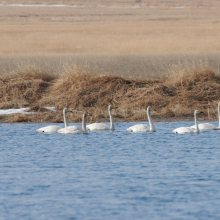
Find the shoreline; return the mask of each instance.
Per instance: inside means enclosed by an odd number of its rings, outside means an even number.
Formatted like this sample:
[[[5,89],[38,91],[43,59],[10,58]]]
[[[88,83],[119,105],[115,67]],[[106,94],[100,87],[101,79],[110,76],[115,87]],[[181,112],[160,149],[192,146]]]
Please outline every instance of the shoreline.
[[[14,114],[9,116],[14,119],[12,120],[8,120],[8,117],[5,115],[1,115],[0,118],[0,124],[21,124],[19,123],[26,124],[46,124],[50,123],[55,124],[60,124],[64,123],[62,120],[58,122],[48,121],[40,122],[39,123],[40,119],[35,121],[26,121],[30,115],[16,114]],[[157,117],[155,118],[152,116],[154,123],[164,123],[187,122],[194,122],[194,117],[185,117],[175,118],[177,117],[169,118]],[[143,122],[148,123],[147,117],[146,119],[138,120],[133,120],[118,118],[113,118],[115,124],[120,123],[134,123]],[[214,117],[210,118],[200,116],[199,118],[199,122],[217,122],[219,121],[218,117]],[[105,123],[109,123],[109,118],[101,118],[97,121],[100,122]],[[78,117],[76,120],[72,119],[67,122],[71,123],[81,123],[81,122]],[[22,117],[24,121],[12,121],[16,118],[18,118],[22,119]],[[87,124],[94,123],[95,121],[88,122],[90,121],[88,119]]]

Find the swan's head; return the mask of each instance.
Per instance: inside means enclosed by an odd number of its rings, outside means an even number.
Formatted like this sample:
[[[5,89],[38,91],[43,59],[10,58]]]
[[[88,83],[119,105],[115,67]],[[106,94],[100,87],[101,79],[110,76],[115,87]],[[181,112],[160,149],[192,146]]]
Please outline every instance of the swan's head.
[[[119,107],[117,107],[113,105],[109,105],[108,109],[110,110],[118,108]]]
[[[84,117],[91,116],[93,116],[87,112],[84,112],[83,115]]]
[[[64,112],[67,113],[68,112],[72,112],[72,109],[70,108],[64,108]]]
[[[148,106],[147,110],[149,111],[153,110],[151,111],[156,111],[156,109],[151,107],[152,106]]]
[[[194,114],[199,114],[204,113],[204,112],[197,110],[196,111],[195,109]]]

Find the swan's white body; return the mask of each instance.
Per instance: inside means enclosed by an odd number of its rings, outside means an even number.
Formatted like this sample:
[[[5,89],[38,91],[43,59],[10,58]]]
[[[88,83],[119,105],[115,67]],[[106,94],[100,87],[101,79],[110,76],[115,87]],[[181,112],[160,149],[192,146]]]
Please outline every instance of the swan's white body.
[[[150,127],[144,124],[137,124],[139,125],[135,125],[133,126],[128,128],[127,131],[134,132],[150,132]]]
[[[114,124],[113,121],[113,117],[111,111],[113,109],[117,108],[117,107],[110,105],[108,106],[108,110],[110,118],[110,126],[107,125],[103,123],[94,123],[86,126],[87,130],[94,131],[113,130],[111,131],[115,130]]]
[[[82,121],[82,128],[75,126],[69,126],[61,129],[57,131],[58,133],[67,134],[76,134],[83,133],[83,134],[87,133],[86,124],[86,116],[89,115],[86,111],[84,114],[83,112]]]
[[[40,133],[55,133],[60,129],[62,128],[60,126],[52,125],[50,126],[48,126],[37,129],[36,131]]]
[[[193,133],[199,133],[200,131],[198,125],[197,113],[198,114],[203,113],[203,112],[196,110],[194,112],[195,125],[195,129],[191,127],[181,127],[173,130],[173,131],[171,132],[180,134]]]
[[[203,124],[198,124],[199,130],[220,130],[220,128],[212,124],[208,123],[201,123]],[[193,128],[195,129],[195,126],[190,127]]]
[[[67,134],[74,134],[83,133],[83,131],[80,127],[74,126],[70,126],[65,128],[60,129],[57,131],[58,133]]]
[[[136,125],[133,126],[128,128],[127,131],[134,132],[155,132],[156,130],[151,117],[150,111],[152,110],[156,111],[155,109],[151,108],[151,107],[150,105],[147,109],[147,115],[150,127],[144,124],[140,124]]]
[[[58,133],[56,132],[60,129],[62,129],[62,127],[55,125],[51,125],[49,126],[43,127],[36,130],[37,132],[44,133]],[[66,114],[68,112],[72,112],[70,109],[66,108],[64,108],[63,111],[64,121],[65,127],[68,127],[67,119]]]
[[[194,129],[190,127],[182,127],[175,129],[171,132],[180,134],[193,133],[199,133],[199,131],[196,132],[196,129]]]
[[[94,124],[87,125],[87,129],[93,131],[109,130],[114,130],[110,128],[111,127],[103,123],[92,123]]]
[[[204,123],[198,124],[199,130],[220,130],[220,103],[218,103],[218,113],[219,123],[219,127],[216,126],[212,124],[208,123]],[[191,127],[195,129],[195,126],[193,126]]]

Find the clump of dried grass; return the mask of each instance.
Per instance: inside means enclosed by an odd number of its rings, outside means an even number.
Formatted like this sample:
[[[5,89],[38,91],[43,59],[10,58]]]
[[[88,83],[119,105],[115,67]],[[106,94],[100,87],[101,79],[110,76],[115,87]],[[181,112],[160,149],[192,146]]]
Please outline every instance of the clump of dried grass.
[[[200,109],[207,110],[208,108],[212,108],[216,109],[217,103],[220,99],[220,95],[219,91],[220,87],[220,76],[216,75],[207,62],[200,62],[189,64],[188,62],[175,65],[168,69],[168,74],[166,79],[164,83],[165,89],[164,93],[169,96],[171,96],[170,103],[166,106],[177,116],[189,116],[194,109]]]
[[[32,65],[28,66],[18,65],[15,71],[14,71],[0,75],[0,108],[2,109],[15,108],[19,108],[29,106],[40,99],[43,93],[45,93],[50,86],[51,86],[53,81],[56,77],[55,75],[49,74],[47,72],[39,70],[36,66]]]
[[[206,82],[211,81],[218,78],[214,72],[212,68],[207,62],[200,60],[201,61],[197,62],[190,63],[187,61],[177,64],[168,67],[167,70],[167,77],[166,84],[176,86],[186,87],[189,89],[194,85],[199,82]]]
[[[85,69],[74,66],[75,67],[68,67],[59,77],[59,78],[50,89],[49,94],[43,97],[39,102],[40,106],[46,106],[44,105],[55,106],[61,110],[62,108],[67,106],[76,109],[84,111],[88,111],[92,112],[94,121],[100,118],[109,118],[107,108],[109,104],[114,104],[122,106],[126,106],[126,108],[130,108],[134,105],[133,102],[136,98],[134,98],[134,93],[139,89],[143,89],[152,85],[156,82],[158,82],[158,80],[152,78],[148,80],[137,80],[115,76],[108,75],[89,72]],[[132,116],[119,111],[112,113],[119,118]],[[135,118],[138,117],[133,114]]]
[[[65,106],[70,106],[74,108],[87,108],[96,106],[97,104],[101,106],[114,101],[113,94],[119,89],[121,84],[123,84],[124,79],[123,78],[106,75],[97,74],[89,72],[85,69],[76,67],[67,67],[64,73],[60,74],[59,78],[54,84],[51,88],[48,95],[42,99],[40,103],[43,105],[46,103],[50,105],[56,104],[57,109],[61,109]]]
[[[12,121],[12,122],[16,123],[21,122],[28,122],[28,118],[24,115],[25,116],[21,115],[16,115]]]

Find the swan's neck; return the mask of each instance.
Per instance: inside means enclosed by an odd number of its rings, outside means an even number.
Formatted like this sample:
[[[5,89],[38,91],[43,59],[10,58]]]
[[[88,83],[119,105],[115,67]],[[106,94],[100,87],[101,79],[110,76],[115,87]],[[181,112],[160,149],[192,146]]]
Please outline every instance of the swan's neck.
[[[151,110],[147,109],[147,115],[150,127],[150,131],[153,132],[157,131],[156,130],[151,117],[150,111]]]
[[[198,114],[194,113],[195,125],[195,129],[196,127],[195,132],[195,133],[199,133],[200,131],[199,132],[198,122],[197,115]]]
[[[87,134],[86,123],[86,117],[83,113],[82,120],[82,127],[84,135],[86,132]]]
[[[68,127],[68,125],[66,113],[65,108],[63,111],[64,121],[65,127]]]
[[[220,126],[220,102],[218,105],[218,112],[219,124],[219,128]]]
[[[111,109],[109,109],[110,123],[110,130],[115,130],[114,124],[113,121],[113,117],[111,111]]]

